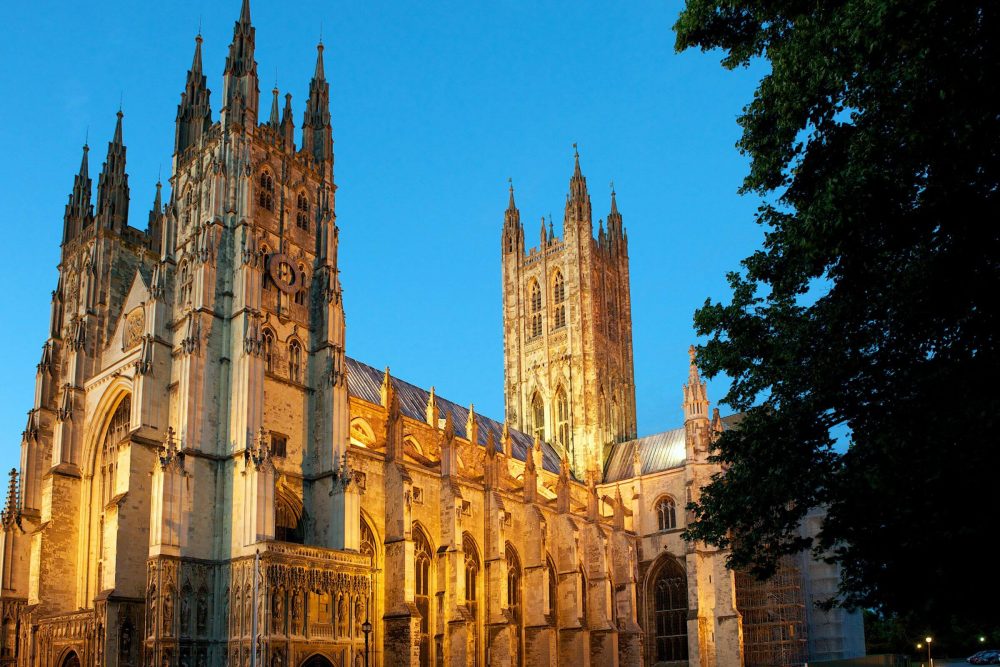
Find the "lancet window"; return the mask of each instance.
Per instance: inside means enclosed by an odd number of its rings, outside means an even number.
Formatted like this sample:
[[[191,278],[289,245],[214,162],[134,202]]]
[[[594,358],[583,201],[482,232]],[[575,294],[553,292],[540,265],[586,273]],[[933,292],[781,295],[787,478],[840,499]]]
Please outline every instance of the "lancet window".
[[[516,653],[512,664],[520,667],[523,663],[523,653],[521,649],[522,631],[522,598],[521,581],[522,575],[520,561],[515,551],[511,545],[507,544],[505,548],[505,553],[507,568],[507,606],[514,622],[515,640],[514,644]]]
[[[474,634],[474,657],[473,664],[480,665],[479,655],[480,651],[479,618],[478,584],[481,567],[477,548],[471,536],[464,533],[463,538],[463,550],[465,558],[465,601],[473,620]]]
[[[657,517],[659,531],[664,531],[676,528],[676,504],[672,497],[664,497],[657,501],[655,509]]]
[[[308,231],[309,227],[309,203],[307,195],[301,191],[297,196],[296,201],[296,226],[300,229]]]
[[[275,366],[274,333],[269,329],[264,329],[262,336],[262,354],[266,372],[273,372]]]
[[[553,276],[552,287],[552,293],[554,308],[554,314],[553,329],[558,329],[566,326],[566,295],[565,282],[561,272],[557,270]]]
[[[542,298],[541,289],[537,281],[532,280],[530,287],[530,314],[528,338],[532,339],[536,338],[542,334],[543,321],[542,312]]]
[[[274,184],[272,174],[267,170],[263,170],[260,175],[259,184],[258,203],[260,207],[270,211],[274,211]]]
[[[415,586],[415,602],[420,615],[420,634],[419,639],[421,667],[430,667],[430,623],[431,617],[430,600],[431,550],[428,540],[420,528],[414,530]]]
[[[300,343],[296,340],[292,340],[289,346],[289,378],[294,382],[302,382],[302,348]]]
[[[556,428],[556,434],[558,442],[565,448],[569,447],[570,434],[569,419],[569,408],[567,394],[561,385],[557,390],[555,404]]]
[[[545,441],[545,424],[544,403],[540,395],[537,391],[533,396],[532,401],[532,433],[541,441]]]

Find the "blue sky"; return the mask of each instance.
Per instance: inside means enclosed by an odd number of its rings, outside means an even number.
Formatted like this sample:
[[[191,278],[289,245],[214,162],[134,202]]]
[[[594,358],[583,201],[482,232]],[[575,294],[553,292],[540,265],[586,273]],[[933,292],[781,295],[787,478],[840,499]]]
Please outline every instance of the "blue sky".
[[[252,1],[263,108],[268,107],[275,76],[282,95],[290,91],[299,127],[322,25],[333,115],[342,269],[348,325],[348,353],[416,384],[436,386],[438,394],[498,417],[503,415],[499,237],[507,195],[507,178],[512,176],[529,244],[542,215],[553,214],[558,232],[572,164],[572,143],[578,142],[596,218],[606,216],[612,178],[630,241],[634,338],[639,432],[649,433],[679,425],[693,312],[706,298],[727,298],[724,275],[759,244],[762,232],[752,221],[757,202],[735,194],[748,165],[733,147],[740,133],[735,119],[752,94],[761,70],[725,71],[717,53],[673,53],[673,26],[680,2],[297,2],[293,12],[274,0]],[[5,12],[8,31],[0,46],[4,159],[0,163],[0,196],[5,204],[6,289],[0,290],[0,343],[6,354],[0,393],[0,466],[16,466],[26,411],[32,406],[35,367],[48,327],[51,290],[55,287],[63,209],[88,131],[94,186],[122,99],[133,226],[144,226],[159,170],[168,178],[176,109],[200,20],[214,117],[218,117],[223,63],[240,2],[140,3],[110,0],[102,3],[55,2],[13,3]],[[710,383],[710,398],[722,397],[725,381]]]

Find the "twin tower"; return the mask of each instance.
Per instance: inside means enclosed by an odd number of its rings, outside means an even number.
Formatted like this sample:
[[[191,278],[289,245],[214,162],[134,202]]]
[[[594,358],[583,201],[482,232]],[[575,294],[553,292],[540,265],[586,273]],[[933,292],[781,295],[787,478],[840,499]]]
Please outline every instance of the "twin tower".
[[[516,428],[562,447],[579,479],[600,474],[610,445],[637,437],[627,236],[612,188],[610,211],[594,236],[590,197],[577,152],[563,218],[562,239],[542,220],[538,246],[528,249],[512,185],[501,238],[502,265],[506,420]]]

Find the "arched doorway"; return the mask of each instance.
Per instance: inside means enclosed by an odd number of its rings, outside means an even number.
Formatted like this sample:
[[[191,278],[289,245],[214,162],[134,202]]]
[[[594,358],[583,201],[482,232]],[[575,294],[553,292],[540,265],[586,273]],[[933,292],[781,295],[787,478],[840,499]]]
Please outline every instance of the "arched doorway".
[[[329,659],[322,655],[317,654],[308,658],[302,663],[301,667],[334,667],[333,663]]]
[[[65,657],[62,662],[62,667],[80,667],[81,663],[77,653],[74,651],[70,651]]]

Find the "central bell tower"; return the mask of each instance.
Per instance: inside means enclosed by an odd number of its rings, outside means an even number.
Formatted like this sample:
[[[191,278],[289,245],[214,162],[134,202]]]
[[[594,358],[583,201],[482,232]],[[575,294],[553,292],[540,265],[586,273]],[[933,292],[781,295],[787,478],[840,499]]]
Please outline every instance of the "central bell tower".
[[[501,239],[505,368],[505,400],[507,421],[518,428],[564,449],[578,478],[602,470],[609,445],[636,437],[635,397],[629,279],[628,240],[612,187],[607,224],[601,219],[596,237],[593,231],[590,196],[581,170],[578,152],[574,151],[574,168],[565,205],[561,239],[555,234],[551,220],[542,219],[538,246],[526,250],[523,227],[511,184]]]

